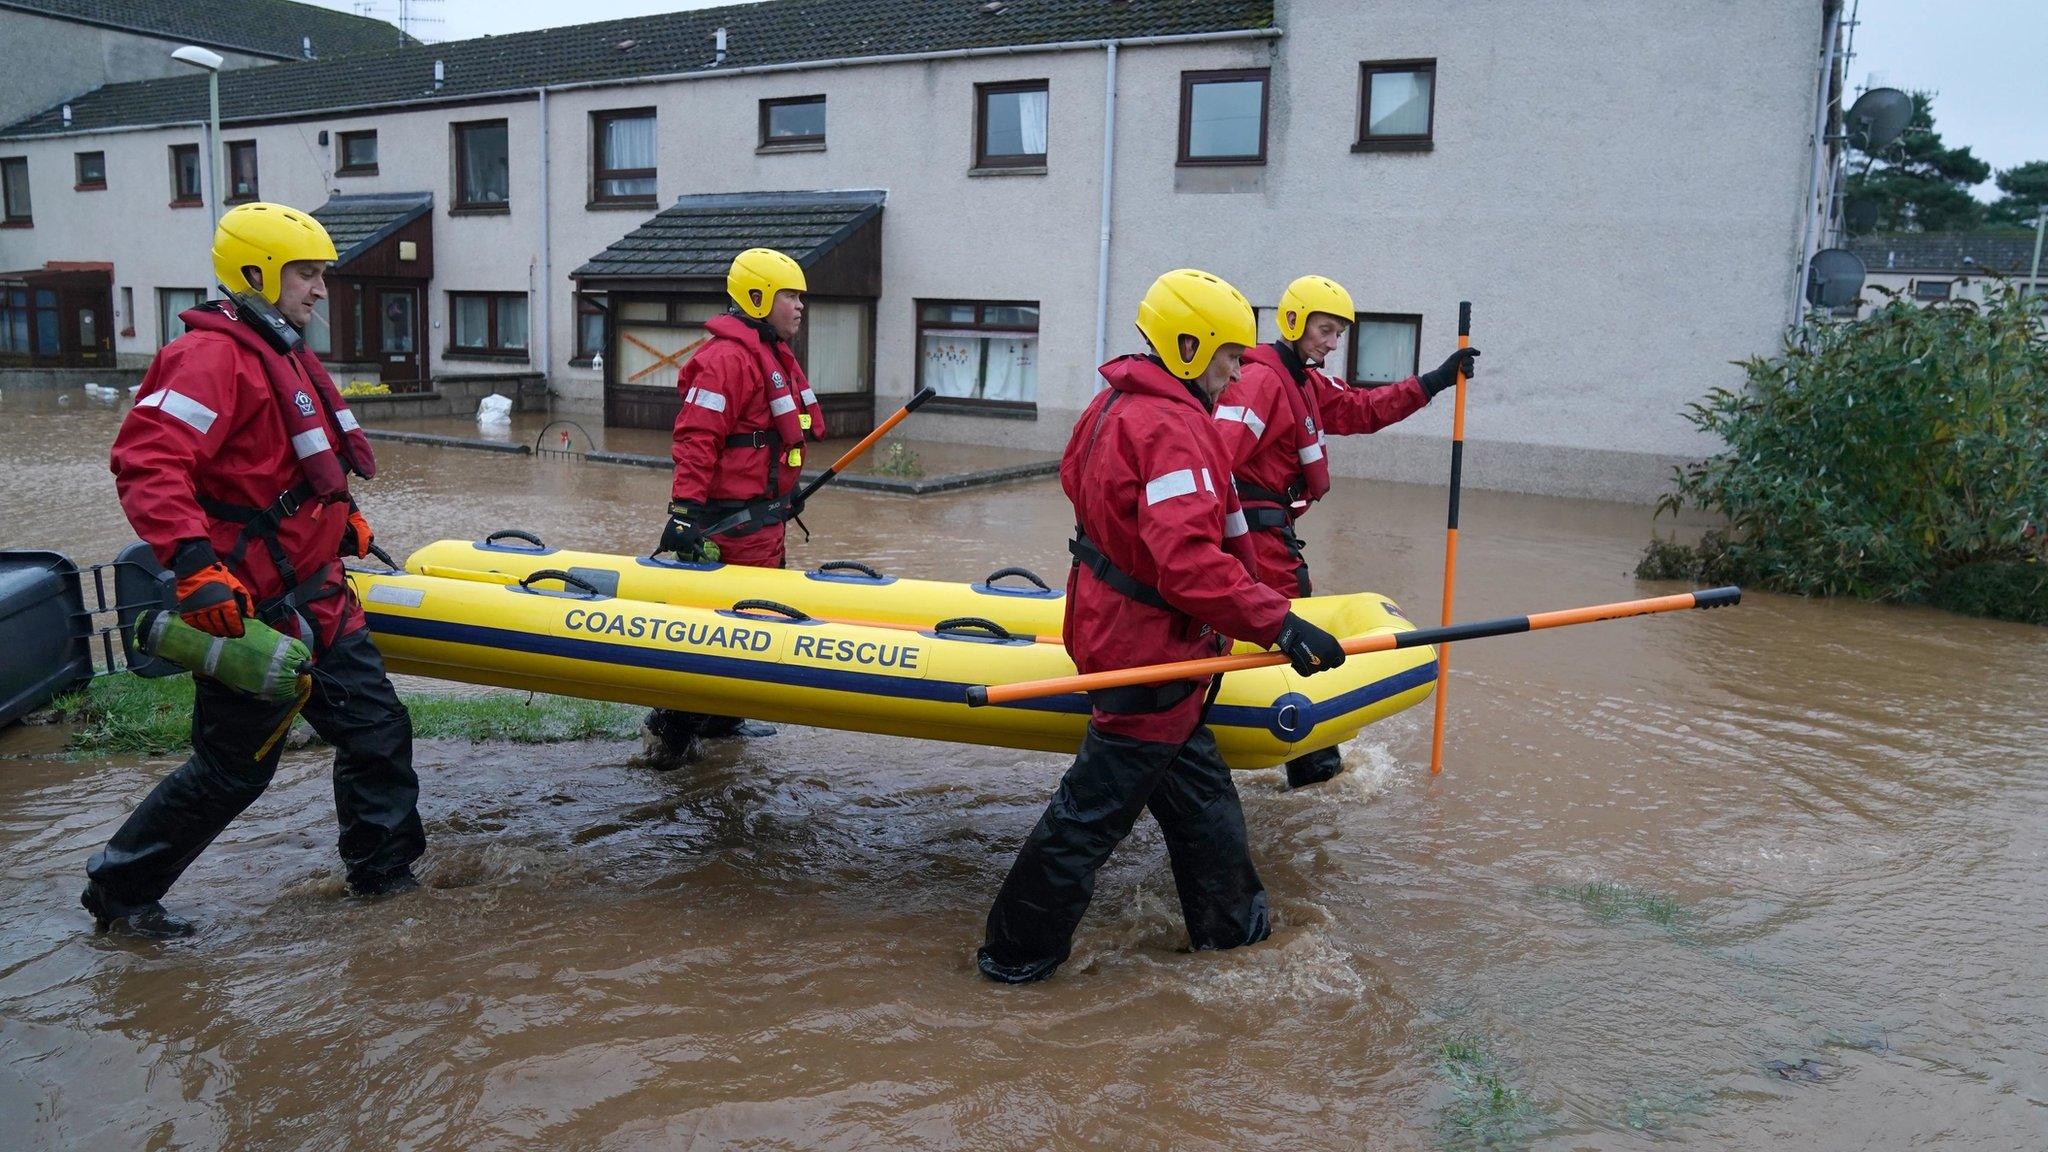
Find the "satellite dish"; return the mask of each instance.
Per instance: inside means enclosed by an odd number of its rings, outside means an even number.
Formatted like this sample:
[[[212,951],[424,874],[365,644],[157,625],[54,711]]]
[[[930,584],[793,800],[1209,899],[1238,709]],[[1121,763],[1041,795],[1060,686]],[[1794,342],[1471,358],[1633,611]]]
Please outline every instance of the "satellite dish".
[[[1812,258],[1806,292],[1808,302],[1817,308],[1834,309],[1846,307],[1857,299],[1864,284],[1866,269],[1862,260],[1845,249],[1831,248],[1817,251]]]
[[[1845,200],[1843,211],[1843,224],[1848,233],[1858,235],[1867,234],[1875,228],[1879,220],[1881,205],[1876,199],[1868,197],[1857,197]]]
[[[1910,124],[1914,111],[1913,98],[1902,90],[1887,87],[1869,89],[1856,100],[1844,117],[1844,131],[1850,143],[1859,151],[1869,154],[1880,150],[1899,138]]]

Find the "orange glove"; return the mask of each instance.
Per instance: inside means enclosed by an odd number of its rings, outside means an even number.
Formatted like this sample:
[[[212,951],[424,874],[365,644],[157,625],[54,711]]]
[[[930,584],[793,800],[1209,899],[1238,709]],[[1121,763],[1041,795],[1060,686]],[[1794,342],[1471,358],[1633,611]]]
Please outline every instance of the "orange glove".
[[[176,587],[176,610],[188,625],[214,636],[237,639],[245,633],[244,618],[253,613],[253,601],[245,586],[215,555],[210,545],[202,541],[191,541],[181,548],[174,570],[178,575]]]
[[[341,554],[359,558],[367,556],[373,541],[373,533],[371,527],[359,508],[351,505],[346,526],[340,541]]]

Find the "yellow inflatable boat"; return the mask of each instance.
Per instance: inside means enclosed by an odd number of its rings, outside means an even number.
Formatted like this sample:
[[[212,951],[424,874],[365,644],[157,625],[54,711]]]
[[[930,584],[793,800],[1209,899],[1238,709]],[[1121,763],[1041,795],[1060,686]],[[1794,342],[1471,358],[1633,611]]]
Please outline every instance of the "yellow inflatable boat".
[[[1068,752],[1078,747],[1090,711],[1084,695],[968,709],[969,686],[1072,675],[1074,666],[1056,640],[1064,594],[1014,570],[971,585],[902,579],[839,564],[807,573],[678,563],[544,548],[537,540],[440,541],[412,554],[403,573],[350,572],[386,662],[394,672],[582,697],[953,742]],[[1353,657],[1339,670],[1304,679],[1283,666],[1228,674],[1208,719],[1225,759],[1236,769],[1261,768],[1350,738],[1363,726],[1425,699],[1434,683],[1434,651],[1425,647]],[[1365,593],[1297,600],[1296,611],[1341,636],[1410,630],[1391,601]]]

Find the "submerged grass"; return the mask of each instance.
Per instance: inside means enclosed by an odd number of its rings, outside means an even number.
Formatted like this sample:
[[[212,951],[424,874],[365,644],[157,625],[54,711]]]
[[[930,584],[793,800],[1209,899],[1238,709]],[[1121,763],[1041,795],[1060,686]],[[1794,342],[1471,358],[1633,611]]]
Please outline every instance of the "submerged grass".
[[[1539,885],[1537,890],[1540,895],[1569,900],[1580,904],[1601,921],[1611,923],[1633,916],[1664,927],[1680,927],[1690,916],[1689,910],[1674,897],[1629,886],[1600,881],[1576,885]]]
[[[642,711],[624,705],[554,696],[454,696],[431,694],[404,695],[417,737],[524,743],[546,743],[593,739],[628,739],[636,734]],[[74,754],[152,756],[176,755],[188,749],[193,688],[191,676],[148,679],[122,674],[95,679],[85,690],[60,697],[53,705],[58,720],[74,726],[68,750]]]
[[[1443,1145],[1455,1148],[1511,1148],[1527,1146],[1549,1123],[1549,1108],[1512,1080],[1512,1071],[1483,1036],[1462,1036],[1446,1040],[1438,1046],[1438,1069],[1451,1086],[1452,1097],[1440,1110],[1436,1129]]]

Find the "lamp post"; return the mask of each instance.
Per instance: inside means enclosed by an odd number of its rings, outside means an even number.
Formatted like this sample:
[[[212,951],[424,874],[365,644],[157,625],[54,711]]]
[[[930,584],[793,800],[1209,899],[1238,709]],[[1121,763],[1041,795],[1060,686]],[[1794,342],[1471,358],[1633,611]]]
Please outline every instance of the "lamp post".
[[[209,129],[207,145],[208,201],[214,225],[218,224],[220,213],[220,184],[219,71],[225,59],[216,53],[201,47],[188,45],[176,49],[171,55],[173,60],[205,71],[208,75],[209,105]]]

